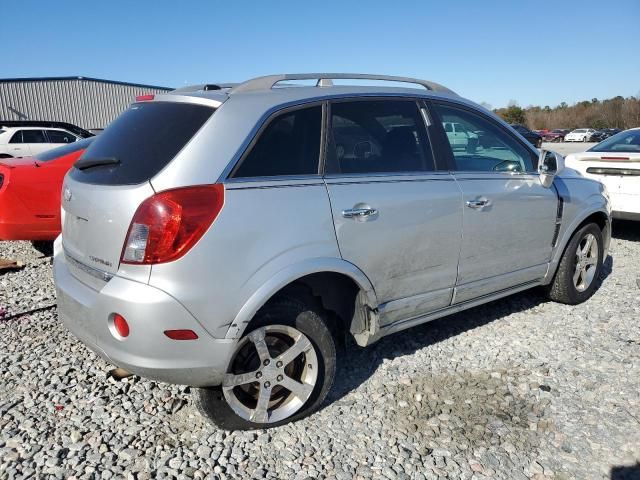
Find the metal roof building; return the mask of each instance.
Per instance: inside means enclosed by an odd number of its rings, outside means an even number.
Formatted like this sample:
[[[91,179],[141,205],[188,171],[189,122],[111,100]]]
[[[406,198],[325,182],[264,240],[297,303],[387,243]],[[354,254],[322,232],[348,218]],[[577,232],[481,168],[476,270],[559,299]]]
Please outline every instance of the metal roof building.
[[[114,81],[84,77],[46,77],[42,78],[26,78],[0,79],[0,120],[18,120],[59,121],[71,123],[88,130],[102,130],[133,102],[136,96],[148,93],[161,93],[171,90],[170,88]]]

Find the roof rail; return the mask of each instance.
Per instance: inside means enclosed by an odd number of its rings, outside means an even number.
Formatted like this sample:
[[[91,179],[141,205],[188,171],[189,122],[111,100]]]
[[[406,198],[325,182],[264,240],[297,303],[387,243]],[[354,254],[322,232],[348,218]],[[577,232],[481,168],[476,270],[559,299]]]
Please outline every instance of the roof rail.
[[[172,90],[172,93],[179,92],[177,93],[185,92],[208,91],[212,91],[232,88],[238,85],[237,83],[219,83],[215,84],[199,84],[186,86],[182,87]]]
[[[413,78],[384,75],[362,74],[336,73],[311,73],[307,74],[281,74],[258,77],[244,82],[232,88],[229,93],[247,92],[261,90],[268,90],[272,88],[277,84],[284,81],[299,80],[317,80],[316,87],[325,87],[334,85],[330,80],[370,80],[409,83],[421,86],[428,90],[444,93],[455,94],[453,91],[437,83],[429,81]]]

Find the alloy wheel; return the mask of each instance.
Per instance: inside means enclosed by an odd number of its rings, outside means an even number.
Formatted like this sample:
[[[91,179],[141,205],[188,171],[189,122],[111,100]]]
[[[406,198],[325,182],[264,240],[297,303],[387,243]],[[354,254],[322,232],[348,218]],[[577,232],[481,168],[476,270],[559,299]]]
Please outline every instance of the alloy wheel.
[[[583,292],[590,286],[594,279],[597,268],[599,248],[596,238],[593,234],[589,233],[580,240],[575,253],[576,263],[573,278],[573,282],[575,287],[578,292]]]
[[[239,342],[223,381],[222,388],[223,394],[228,404],[240,418],[256,423],[274,423],[292,416],[304,406],[314,390],[318,376],[318,358],[313,345],[306,335],[295,328],[284,325],[269,325],[252,331]]]

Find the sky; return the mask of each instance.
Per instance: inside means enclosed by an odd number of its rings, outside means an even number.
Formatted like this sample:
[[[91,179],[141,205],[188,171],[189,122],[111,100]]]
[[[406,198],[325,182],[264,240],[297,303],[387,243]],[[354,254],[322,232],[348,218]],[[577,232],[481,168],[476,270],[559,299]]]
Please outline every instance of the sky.
[[[234,82],[272,73],[336,72],[389,74],[422,78],[442,83],[466,98],[498,108],[509,104],[551,106],[596,98],[640,96],[640,0],[535,2],[478,0],[432,1],[376,1],[218,1],[112,0],[100,2],[83,0],[3,0],[0,78],[56,76],[82,76],[172,87],[201,83]]]

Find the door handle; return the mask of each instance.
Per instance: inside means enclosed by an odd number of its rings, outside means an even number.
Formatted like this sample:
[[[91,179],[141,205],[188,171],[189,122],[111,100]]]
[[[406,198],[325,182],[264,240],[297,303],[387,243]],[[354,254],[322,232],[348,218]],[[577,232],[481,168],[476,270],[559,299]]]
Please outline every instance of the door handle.
[[[487,199],[480,199],[478,200],[470,200],[466,201],[466,206],[470,208],[479,209],[490,205],[492,203]]]
[[[347,209],[342,211],[342,216],[345,218],[364,218],[372,216],[377,214],[379,212],[373,208],[354,208],[352,209]]]

